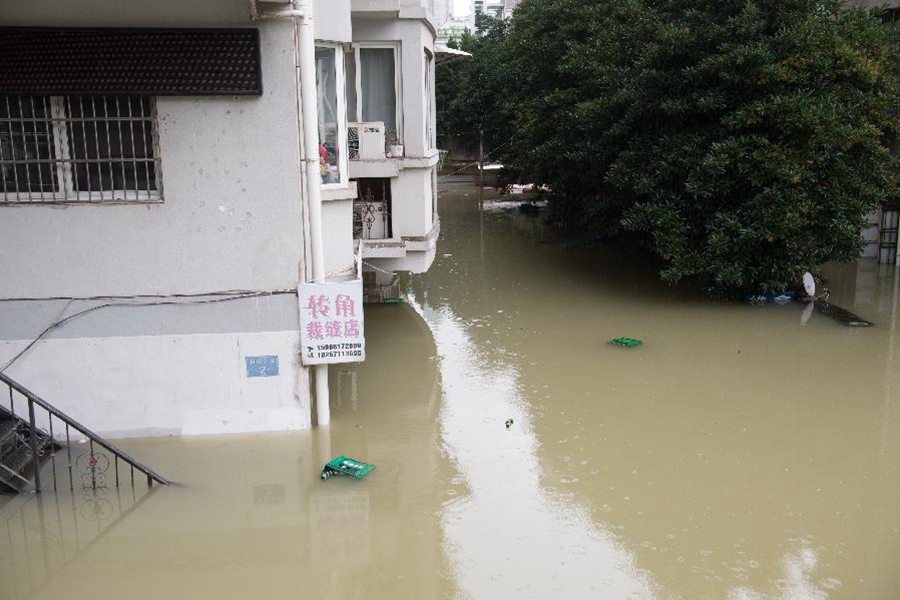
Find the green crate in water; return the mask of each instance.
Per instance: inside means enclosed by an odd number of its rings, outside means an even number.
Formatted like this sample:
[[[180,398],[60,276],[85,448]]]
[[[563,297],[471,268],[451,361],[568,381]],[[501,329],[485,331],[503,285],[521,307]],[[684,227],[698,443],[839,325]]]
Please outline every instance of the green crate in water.
[[[322,470],[321,477],[324,480],[334,475],[338,475],[342,474],[360,478],[364,477],[374,469],[374,465],[351,459],[341,455],[328,462]]]
[[[642,344],[641,340],[630,338],[624,337],[614,338],[615,339],[608,340],[608,344],[614,345],[619,347],[632,348]]]

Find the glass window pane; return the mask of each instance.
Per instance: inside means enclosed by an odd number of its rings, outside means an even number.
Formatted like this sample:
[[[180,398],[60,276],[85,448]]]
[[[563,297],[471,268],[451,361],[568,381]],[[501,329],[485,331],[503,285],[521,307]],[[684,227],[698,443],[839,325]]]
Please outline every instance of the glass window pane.
[[[426,149],[431,149],[435,147],[435,140],[433,132],[434,105],[432,79],[432,72],[433,58],[426,50],[424,67],[425,69],[425,95],[427,108],[425,118],[425,135]]]
[[[339,123],[337,106],[336,61],[336,48],[317,47],[315,52],[318,107],[318,126],[320,169],[323,183],[339,183],[341,179],[339,168]]]
[[[347,119],[350,123],[359,121],[357,106],[356,83],[356,64],[355,53],[352,51],[344,54],[345,59],[344,61],[346,73],[345,86],[345,91],[347,106]]]
[[[385,136],[388,143],[393,141],[400,142],[398,133],[396,95],[394,50],[390,48],[361,48],[360,53],[361,96],[362,117],[364,122],[383,121],[385,126]]]

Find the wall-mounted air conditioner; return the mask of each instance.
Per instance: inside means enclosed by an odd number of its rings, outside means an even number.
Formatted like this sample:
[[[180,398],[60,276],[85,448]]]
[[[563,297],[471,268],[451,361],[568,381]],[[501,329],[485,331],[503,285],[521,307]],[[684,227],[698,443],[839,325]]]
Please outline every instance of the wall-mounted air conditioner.
[[[348,123],[348,147],[350,160],[385,160],[385,130],[383,122],[366,122],[364,123]]]

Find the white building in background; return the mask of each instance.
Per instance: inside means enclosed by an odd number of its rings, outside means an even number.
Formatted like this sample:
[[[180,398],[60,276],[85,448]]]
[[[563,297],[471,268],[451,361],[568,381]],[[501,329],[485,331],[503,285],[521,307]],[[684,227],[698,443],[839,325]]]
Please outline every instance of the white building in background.
[[[476,31],[475,25],[477,15],[483,13],[498,19],[506,19],[511,17],[514,10],[520,4],[521,0],[470,0],[470,9],[468,14],[468,18],[472,31]]]
[[[312,278],[311,202],[304,164],[314,161],[319,168],[325,264],[329,280],[354,276],[357,250],[383,284],[391,281],[383,272],[425,271],[433,261],[439,229],[435,200],[434,73],[435,31],[430,0],[314,0],[315,57],[311,61],[298,44],[298,22],[286,12],[305,8],[305,2],[258,2],[253,20],[249,0],[161,0],[123,3],[119,0],[4,2],[0,23],[0,121],[0,370],[54,322],[108,303],[55,327],[7,368],[4,373],[101,434],[131,436],[303,429],[311,426],[310,372],[300,364],[297,285]],[[319,148],[303,148],[302,64],[315,64]]]

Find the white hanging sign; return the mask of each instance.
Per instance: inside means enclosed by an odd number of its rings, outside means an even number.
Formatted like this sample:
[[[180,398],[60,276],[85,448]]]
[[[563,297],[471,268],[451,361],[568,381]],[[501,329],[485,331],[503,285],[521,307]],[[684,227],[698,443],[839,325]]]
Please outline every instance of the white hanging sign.
[[[362,279],[357,279],[347,282],[315,283],[302,283],[298,288],[302,352],[301,357],[303,365],[330,364],[352,362],[361,362],[365,360],[365,347],[362,294]]]

